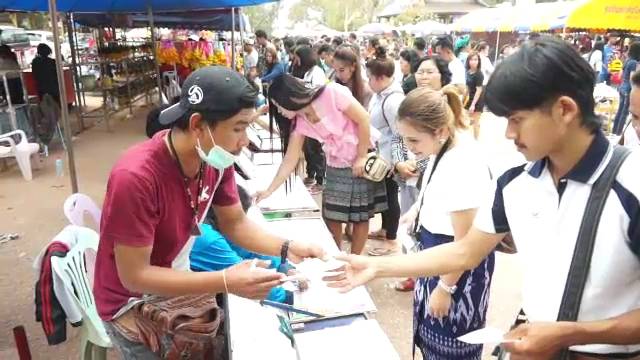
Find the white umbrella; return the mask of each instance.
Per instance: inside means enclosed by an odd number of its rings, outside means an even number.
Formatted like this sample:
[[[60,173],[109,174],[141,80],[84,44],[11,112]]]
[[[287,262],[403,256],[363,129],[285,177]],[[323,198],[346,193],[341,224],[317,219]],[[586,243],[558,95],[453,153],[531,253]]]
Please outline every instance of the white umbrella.
[[[427,21],[422,21],[412,26],[411,32],[415,35],[421,35],[421,36],[433,34],[438,35],[446,34],[450,32],[450,29],[448,25],[436,21],[430,20],[425,20]]]
[[[380,23],[370,23],[363,26],[358,29],[358,32],[365,34],[374,35],[381,35],[387,33],[391,33],[394,29],[393,27],[388,24]]]

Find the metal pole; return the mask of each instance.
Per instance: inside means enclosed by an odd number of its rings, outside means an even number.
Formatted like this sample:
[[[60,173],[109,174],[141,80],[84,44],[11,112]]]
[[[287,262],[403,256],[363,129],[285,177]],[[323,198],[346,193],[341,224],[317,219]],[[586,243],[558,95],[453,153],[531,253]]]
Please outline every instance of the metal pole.
[[[74,45],[73,28],[73,16],[70,12],[67,15],[67,34],[69,39],[69,43],[71,52],[71,60],[75,82],[75,102],[78,107],[79,111],[78,113],[81,130],[85,129],[82,112],[83,112],[82,105],[80,101],[80,80],[78,72],[77,57],[76,50]]]
[[[162,80],[160,72],[160,69],[158,61],[157,52],[156,42],[155,29],[153,14],[151,6],[148,6],[148,12],[149,24],[151,32],[151,43],[156,71],[157,77],[157,83],[159,94],[159,105],[163,104],[162,103]]]
[[[231,36],[232,49],[231,50],[232,60],[231,65],[232,63],[232,68],[235,72],[236,68],[236,55],[235,34],[235,8],[232,7],[231,10],[232,25]]]
[[[66,87],[62,62],[60,41],[58,23],[58,18],[56,0],[48,0],[50,17],[53,30],[54,44],[54,50],[56,63],[58,84],[59,86],[62,124],[64,129],[64,133],[68,162],[67,160],[71,182],[72,193],[78,193],[78,186],[74,154],[71,139],[71,133],[66,92]]]

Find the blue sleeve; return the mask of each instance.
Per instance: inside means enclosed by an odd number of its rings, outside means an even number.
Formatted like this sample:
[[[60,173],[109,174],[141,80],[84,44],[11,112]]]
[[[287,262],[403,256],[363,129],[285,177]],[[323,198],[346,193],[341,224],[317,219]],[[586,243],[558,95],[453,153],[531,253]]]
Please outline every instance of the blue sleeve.
[[[201,227],[202,235],[196,238],[190,256],[191,269],[194,271],[218,271],[239,263],[243,260],[229,245],[229,244],[222,234],[215,230],[210,225],[204,224]]]
[[[280,257],[264,255],[252,252],[249,251],[237,245],[232,242],[228,242],[228,246],[240,257],[245,260],[257,259],[262,260],[271,261],[270,268],[275,269],[279,267],[281,262]]]
[[[272,68],[270,72],[261,79],[264,82],[270,82],[274,80],[277,77],[281,75],[285,72],[284,65],[280,63],[278,63]]]

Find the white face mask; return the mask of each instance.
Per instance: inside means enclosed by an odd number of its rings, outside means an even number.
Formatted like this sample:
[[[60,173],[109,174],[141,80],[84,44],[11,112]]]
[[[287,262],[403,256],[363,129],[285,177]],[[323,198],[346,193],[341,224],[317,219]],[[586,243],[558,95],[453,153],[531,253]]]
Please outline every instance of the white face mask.
[[[200,144],[199,139],[197,139],[197,143],[196,150],[201,159],[209,165],[218,170],[222,171],[231,166],[232,166],[235,161],[235,156],[216,144],[209,151],[206,155]],[[207,127],[208,132],[213,143],[215,143],[212,136],[211,132],[208,126]]]

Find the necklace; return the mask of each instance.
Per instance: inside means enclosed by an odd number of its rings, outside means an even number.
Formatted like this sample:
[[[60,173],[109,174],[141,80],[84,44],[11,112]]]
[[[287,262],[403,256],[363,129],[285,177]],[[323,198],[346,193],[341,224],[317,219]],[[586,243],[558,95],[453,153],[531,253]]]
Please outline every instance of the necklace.
[[[172,130],[170,130],[168,134],[169,145],[172,153],[175,157],[179,170],[183,178],[184,183],[187,196],[189,201],[189,205],[192,210],[193,214],[193,222],[192,226],[191,235],[196,236],[201,235],[199,227],[197,218],[198,214],[198,200],[202,191],[203,185],[203,174],[204,168],[201,161],[197,176],[198,184],[197,196],[194,200],[194,198],[189,185],[189,178],[185,174],[184,170],[178,155],[175,149],[172,138]]]

